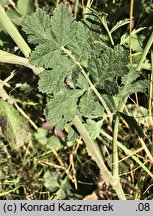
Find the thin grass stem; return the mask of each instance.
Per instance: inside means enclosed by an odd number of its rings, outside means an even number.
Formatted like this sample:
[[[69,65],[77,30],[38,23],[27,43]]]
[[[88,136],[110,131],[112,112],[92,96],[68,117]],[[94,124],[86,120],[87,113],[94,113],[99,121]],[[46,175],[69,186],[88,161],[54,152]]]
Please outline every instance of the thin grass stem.
[[[153,43],[153,31],[152,34],[151,34],[149,39],[144,49],[140,60],[138,64],[136,69],[139,71],[140,71],[142,67],[146,57]]]

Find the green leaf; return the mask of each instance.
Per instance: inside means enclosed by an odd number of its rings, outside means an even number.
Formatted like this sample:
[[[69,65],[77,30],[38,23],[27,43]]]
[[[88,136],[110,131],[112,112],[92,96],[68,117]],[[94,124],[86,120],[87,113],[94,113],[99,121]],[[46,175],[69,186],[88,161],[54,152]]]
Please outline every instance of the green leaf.
[[[84,124],[86,129],[87,129],[88,132],[90,137],[91,137],[92,140],[94,140],[99,136],[102,125],[102,121],[95,122],[95,121],[89,119],[88,118],[87,123]]]
[[[51,18],[42,10],[41,9],[37,9],[36,13],[31,16],[27,16],[24,22],[22,23],[23,29],[29,36],[28,35],[29,42],[36,44],[42,44],[45,42],[49,43],[48,42],[50,41],[54,47],[58,46],[59,49],[62,45],[63,47],[69,43],[75,35],[76,30],[77,31],[75,22],[73,17],[68,8],[62,4],[60,4],[60,6],[55,9]]]
[[[61,177],[61,173],[56,171],[52,172],[50,172],[49,170],[45,172],[44,177],[44,182],[45,180],[44,186],[48,189],[49,189],[50,192],[54,192],[57,191],[58,188],[60,188],[59,179]]]
[[[46,15],[46,14],[43,10],[39,9],[38,8],[34,14],[30,16],[26,16],[26,19],[22,22],[22,26],[23,30],[27,33],[29,42],[31,43],[38,44],[46,42],[50,42],[49,41],[51,38],[51,34],[50,25],[51,27],[50,19],[49,15]]]
[[[78,104],[78,99],[83,93],[83,91],[81,90],[64,90],[60,92],[59,92],[54,99],[51,99],[47,105],[47,106],[45,110],[45,114],[47,118],[47,121],[53,125],[55,125],[57,129],[63,129],[67,122],[71,121],[73,119],[74,115],[78,113],[78,107],[77,102]]]
[[[80,22],[77,22],[75,29],[77,27],[75,34],[75,37],[71,38],[71,40],[69,44],[67,45],[67,49],[71,50],[72,54],[74,55],[76,60],[80,62],[87,61],[89,57],[92,50],[91,50],[89,42],[89,28],[87,28],[87,26]]]
[[[55,171],[51,172],[48,170],[47,170],[44,175],[44,181],[45,181],[44,185],[50,192],[55,193],[56,193],[56,194],[60,200],[64,199],[69,195],[71,194],[71,186],[67,177],[63,180],[62,177],[62,173],[61,175],[60,171]]]
[[[129,44],[129,40],[130,42],[129,38],[130,38],[129,34],[127,35],[125,34],[121,37],[120,44],[121,45]],[[141,27],[137,29],[133,29],[132,33],[131,34],[132,38],[138,33],[141,31],[142,31],[147,27]]]
[[[21,15],[24,16],[25,16],[31,13],[32,11],[33,13],[34,8],[33,1],[31,0],[18,0],[17,3],[17,8]]]
[[[73,17],[72,14],[68,8],[62,4],[61,4],[54,10],[53,15],[51,19],[51,29],[54,40],[55,38],[56,43],[63,47],[66,45],[68,45],[75,35],[75,32],[77,32],[77,29],[76,22]]]
[[[89,84],[85,77],[80,73],[79,73],[77,78],[76,85],[78,87],[81,89],[87,90],[89,88]]]
[[[12,147],[16,149],[28,142],[29,142],[30,138],[30,133],[28,125],[26,121],[18,112],[14,107],[1,99],[0,100],[0,125],[2,134],[10,144]]]
[[[63,53],[63,48],[65,48],[73,54],[75,55],[76,60],[84,62],[88,58],[89,52],[88,48],[89,46],[87,40],[89,36],[88,31],[90,30],[84,25],[80,22],[76,22],[73,17],[69,9],[65,5],[61,4],[54,10],[52,18],[45,14],[41,9],[37,9],[36,13],[31,16],[27,16],[22,24],[23,30],[27,33],[29,42],[31,43],[38,44],[33,52],[32,52],[30,60],[32,64],[34,64],[38,66],[42,66],[46,68],[53,68],[59,62],[63,55],[67,55],[67,53]]]
[[[95,96],[93,94],[91,91],[88,91],[81,97],[79,105],[79,110],[82,115],[89,118],[96,117],[96,118],[101,117],[102,117],[104,110],[102,106]]]
[[[144,133],[142,129],[139,125],[136,120],[133,116],[129,116],[121,112],[118,112],[121,117],[126,121],[129,126],[130,129],[133,134],[136,134],[137,133],[139,137],[144,138],[145,137]]]
[[[130,20],[126,18],[126,19],[121,20],[116,23],[113,27],[110,32],[111,32],[111,33],[115,31],[119,28],[127,24],[129,24]]]
[[[118,45],[113,48],[115,49],[109,48],[108,48],[103,52],[99,58],[95,58],[93,55],[89,62],[89,69],[91,77],[92,80],[96,87],[101,88],[103,88],[104,82],[107,80],[113,81],[113,79],[117,76],[122,76],[128,72],[128,69],[126,68],[126,64],[128,64],[129,60],[128,53],[124,48],[119,45]],[[124,65],[123,63],[124,61]]]
[[[56,193],[57,197],[61,200],[66,199],[68,195],[71,195],[71,190],[72,188],[70,183],[67,177],[65,179],[60,182],[60,187]]]
[[[136,68],[132,66],[130,66],[126,68],[129,68],[129,73],[125,75],[122,77],[122,81],[121,85],[119,89],[119,93],[117,95],[118,98],[122,98],[122,100],[126,99],[127,97],[136,92],[145,92],[147,87],[148,87],[148,82],[145,80],[138,80],[137,82],[137,80],[140,76],[140,72],[136,71]]]
[[[48,140],[47,137],[47,130],[46,130],[43,128],[39,128],[35,134],[34,133],[35,137],[40,144],[45,145],[46,145]]]
[[[54,10],[52,18],[47,15],[39,8],[34,15],[27,17],[23,23],[23,29],[28,35],[29,41],[32,43],[38,44],[35,49],[31,54],[30,61],[32,64],[52,70],[47,70],[43,72],[40,76],[39,85],[39,90],[43,92],[48,94],[57,93],[64,88],[65,84],[68,84],[71,88],[75,87],[73,82],[76,82],[75,85],[81,88],[84,83],[87,87],[87,82],[83,76],[82,81],[73,78],[76,77],[80,77],[80,69],[76,63],[77,60],[80,61],[80,64],[86,62],[87,66],[87,60],[90,54],[89,49],[89,44],[87,40],[89,36],[89,30],[83,23],[74,21],[72,14],[66,6],[61,4]],[[76,75],[76,70],[77,72],[77,76]]]
[[[61,58],[59,64],[57,64],[57,66],[51,70],[47,70],[43,71],[44,72],[40,74],[39,86],[39,90],[45,93],[49,94],[59,92],[60,90],[66,88],[64,87],[65,83],[65,78],[66,76],[71,74],[71,70],[73,67],[73,65],[71,61],[65,56],[63,56],[62,60]]]
[[[57,151],[61,149],[62,147],[61,143],[58,137],[57,137],[53,135],[54,136],[51,136],[48,140],[47,144],[47,148],[50,149],[52,148],[56,150],[54,151]]]
[[[61,59],[66,57],[64,56],[62,56],[62,52],[57,45],[51,42],[51,41],[47,41],[42,44],[38,45],[32,53],[31,56],[30,60],[31,64],[37,65],[37,66],[46,68],[53,68],[60,63]]]

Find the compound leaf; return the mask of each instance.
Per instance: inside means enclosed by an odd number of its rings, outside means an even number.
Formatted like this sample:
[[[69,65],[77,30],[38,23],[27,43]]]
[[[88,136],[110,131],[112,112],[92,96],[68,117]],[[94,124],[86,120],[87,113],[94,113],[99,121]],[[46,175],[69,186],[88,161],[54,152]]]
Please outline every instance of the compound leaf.
[[[54,11],[51,18],[47,15],[42,10],[38,9],[34,15],[26,18],[23,24],[23,28],[29,36],[28,37],[30,42],[36,44],[36,48],[31,54],[30,60],[32,64],[47,69],[40,75],[39,86],[39,90],[44,93],[51,94],[53,97],[47,105],[45,112],[48,122],[61,129],[73,119],[74,115],[79,114],[82,116],[89,118],[100,118],[103,114],[103,109],[96,95],[91,90],[92,83],[95,86],[113,113],[116,110],[115,101],[123,100],[134,92],[138,91],[143,92],[147,85],[146,81],[136,80],[139,78],[139,74],[134,70],[128,67],[129,61],[129,51],[128,51],[120,45],[118,45],[113,48],[107,46],[102,43],[96,35],[96,40],[87,20],[83,22],[75,21],[72,14],[66,6],[61,3]],[[103,14],[101,18],[96,14],[93,15],[100,20],[108,33],[109,31],[106,20],[106,14]],[[128,22],[128,19],[117,23],[112,32]],[[90,80],[86,77],[88,76]]]

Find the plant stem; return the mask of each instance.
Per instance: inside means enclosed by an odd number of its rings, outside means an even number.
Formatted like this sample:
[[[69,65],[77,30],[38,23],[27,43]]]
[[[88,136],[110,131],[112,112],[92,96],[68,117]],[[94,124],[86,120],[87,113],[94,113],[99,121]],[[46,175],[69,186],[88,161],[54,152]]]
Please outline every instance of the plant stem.
[[[98,14],[95,14],[95,16],[99,19],[106,31],[108,35],[112,45],[114,46],[114,41],[112,37],[111,31],[109,29],[106,19],[107,14],[102,16],[101,18]]]
[[[153,43],[153,31],[145,47],[140,60],[138,64],[136,69],[139,71],[141,70],[142,66],[147,54],[148,54],[149,50],[151,47]]]
[[[132,64],[132,35],[133,21],[133,12],[134,0],[130,0],[130,39],[129,37],[130,41],[129,39],[130,51],[130,64]]]
[[[75,0],[74,13],[74,18],[76,19],[77,18],[78,8],[79,4],[78,0]]]
[[[149,109],[150,123],[152,128],[153,128],[153,124],[152,113],[152,107],[153,93],[153,50],[151,50],[151,79],[150,83],[151,81],[150,86],[150,94],[149,105]],[[151,153],[153,156],[153,134],[152,137],[152,144]]]
[[[13,54],[6,52],[2,50],[0,50],[0,61],[1,63],[16,64],[24,66],[29,68],[33,70],[33,71],[36,75],[40,74],[40,72],[44,69],[42,68],[37,68],[34,66],[30,64],[28,59],[23,57],[17,56]]]
[[[111,111],[110,111],[108,106],[107,105],[105,101],[101,95],[95,87],[88,76],[84,69],[80,63],[80,61],[79,63],[71,53],[70,51],[63,47],[61,47],[62,51],[71,58],[74,62],[74,63],[78,65],[81,70],[81,72],[83,75],[87,80],[91,88],[97,96],[99,99],[99,100],[103,106],[107,113],[110,119],[112,119],[112,115]]]
[[[114,127],[113,136],[113,167],[112,172],[113,170],[113,176],[116,178],[118,178],[119,174],[119,170],[118,157],[118,147],[117,143],[118,131],[119,122],[119,118],[120,117],[116,116]]]
[[[0,23],[9,34],[21,50],[25,56],[25,57],[29,57],[30,52],[31,54],[31,50],[30,48],[20,34],[17,29],[11,21],[7,15],[5,11],[1,5],[0,6]]]
[[[119,164],[118,160],[119,162],[118,157],[118,134],[119,120],[119,116],[116,115],[115,118],[114,128],[113,135],[113,155],[112,153],[113,164],[112,171],[114,178],[117,178],[115,179],[119,178]],[[126,99],[125,101],[120,101],[120,102],[117,109],[118,111],[122,112],[124,108],[125,104]]]
[[[99,13],[94,13],[93,15],[97,17],[102,24],[106,31],[108,35],[112,45],[114,46],[114,41],[110,30],[109,29],[108,25],[107,24],[106,18],[107,14],[105,14],[101,17],[97,14]]]
[[[93,158],[99,167],[106,179],[112,186],[116,192],[120,200],[126,200],[126,198],[120,183],[119,178],[114,178],[111,174],[109,170],[107,168],[102,159],[102,157],[101,153],[97,144],[93,142],[86,129],[82,123],[79,117],[77,116],[75,116],[72,122],[78,131],[81,136],[87,147],[87,149],[92,158]]]
[[[108,27],[108,26],[103,24],[107,32],[112,45],[114,46],[114,41],[111,33]]]
[[[149,126],[150,124],[153,129],[153,125],[152,110],[152,106],[153,92],[153,51],[151,51],[151,68],[150,81],[149,96],[149,104],[148,108],[149,114]]]
[[[88,16],[87,14],[90,9],[92,5],[94,0],[87,0],[86,6],[84,6],[83,11],[83,15],[85,20]]]

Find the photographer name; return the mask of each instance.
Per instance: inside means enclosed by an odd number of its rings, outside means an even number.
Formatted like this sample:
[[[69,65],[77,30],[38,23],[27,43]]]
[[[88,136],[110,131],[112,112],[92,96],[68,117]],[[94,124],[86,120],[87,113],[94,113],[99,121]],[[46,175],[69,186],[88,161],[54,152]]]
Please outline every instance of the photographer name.
[[[108,203],[103,205],[99,205],[93,204],[94,205],[86,204],[66,204],[65,202],[57,203],[52,203],[51,205],[43,204],[29,204],[26,202],[24,203],[20,203],[20,211],[25,212],[45,212],[56,211],[65,212],[69,211],[72,212],[79,211],[83,212],[98,211],[110,212],[114,211],[113,207],[114,207],[112,204]]]

